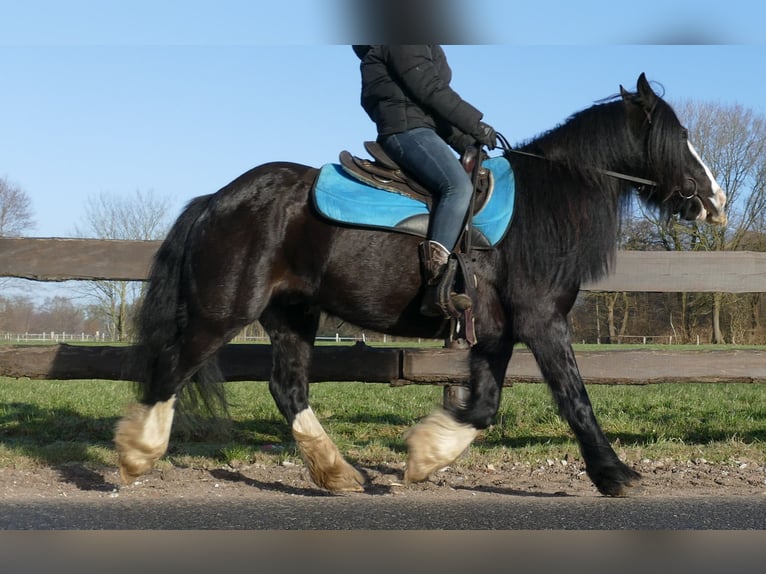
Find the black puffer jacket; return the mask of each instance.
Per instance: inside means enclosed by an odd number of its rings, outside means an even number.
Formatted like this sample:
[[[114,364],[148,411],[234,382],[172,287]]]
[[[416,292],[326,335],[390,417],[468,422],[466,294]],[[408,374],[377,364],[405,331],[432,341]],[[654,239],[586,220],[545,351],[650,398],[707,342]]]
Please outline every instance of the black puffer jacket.
[[[459,153],[476,140],[471,134],[476,132],[483,113],[466,102],[450,87],[451,71],[442,48],[438,45],[382,45],[364,46],[356,45],[352,47],[361,60],[360,68],[362,81],[361,105],[376,125],[379,137],[419,127],[428,127],[434,129]]]

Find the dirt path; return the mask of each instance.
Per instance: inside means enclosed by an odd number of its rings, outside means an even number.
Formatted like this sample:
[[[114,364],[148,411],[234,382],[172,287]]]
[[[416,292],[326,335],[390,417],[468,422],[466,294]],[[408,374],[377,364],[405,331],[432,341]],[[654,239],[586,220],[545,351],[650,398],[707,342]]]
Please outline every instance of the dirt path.
[[[60,499],[93,500],[105,497],[135,499],[166,497],[193,500],[228,497],[251,497],[263,492],[274,494],[314,496],[324,494],[310,482],[305,468],[301,464],[282,466],[253,465],[207,469],[174,467],[167,463],[161,463],[159,468],[132,485],[122,486],[115,468],[88,468],[80,464],[68,464],[56,468],[16,469],[0,468],[0,501]],[[357,495],[391,495],[405,497],[429,497],[434,495],[459,498],[479,492],[521,496],[600,496],[578,463],[549,460],[535,465],[519,464],[470,468],[460,464],[435,473],[428,482],[404,486],[400,467],[362,468],[369,478],[365,492]],[[638,497],[667,496],[691,497],[696,496],[766,495],[766,466],[763,461],[742,461],[729,465],[715,465],[702,460],[681,462],[644,460],[634,466],[643,476],[642,487],[633,495]]]

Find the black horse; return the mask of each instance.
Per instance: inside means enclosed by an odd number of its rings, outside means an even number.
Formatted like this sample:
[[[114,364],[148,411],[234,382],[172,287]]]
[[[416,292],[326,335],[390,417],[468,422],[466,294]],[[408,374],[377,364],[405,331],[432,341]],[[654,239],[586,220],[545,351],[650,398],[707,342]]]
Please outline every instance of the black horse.
[[[216,353],[244,327],[258,319],[270,336],[274,359],[268,388],[289,425],[315,484],[331,491],[362,490],[363,476],[344,459],[309,406],[309,368],[321,311],[367,329],[399,336],[438,338],[443,319],[425,317],[418,312],[422,290],[416,236],[334,225],[316,213],[309,194],[317,168],[286,162],[264,164],[247,172],[216,193],[191,200],[156,253],[140,313],[138,348],[144,370],[139,401],[117,425],[115,440],[122,479],[128,482],[149,471],[168,446],[176,398],[186,383],[207,381],[214,368]],[[621,215],[633,194],[665,216],[724,223],[725,195],[694,149],[672,108],[653,91],[642,73],[635,93],[626,90],[572,116],[563,124],[513,151],[504,151],[517,180],[514,224],[495,248],[470,253],[478,285],[473,311],[477,343],[470,348],[470,397],[464,405],[438,409],[408,431],[405,481],[420,481],[455,459],[493,419],[498,409],[504,378],[515,345],[522,342],[532,351],[560,411],[577,438],[589,477],[603,495],[624,495],[641,476],[619,460],[597,422],[571,347],[567,317],[582,284],[604,277],[613,261]],[[614,176],[613,171],[651,180],[652,186]]]

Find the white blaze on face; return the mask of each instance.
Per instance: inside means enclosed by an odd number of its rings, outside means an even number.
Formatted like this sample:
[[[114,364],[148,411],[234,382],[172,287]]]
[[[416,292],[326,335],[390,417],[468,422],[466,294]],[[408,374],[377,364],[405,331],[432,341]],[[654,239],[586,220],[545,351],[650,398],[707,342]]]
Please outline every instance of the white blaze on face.
[[[691,142],[687,140],[687,142],[690,152],[699,163],[703,169],[709,180],[714,194],[708,201],[713,205],[716,210],[717,214],[707,214],[708,206],[704,205],[703,213],[700,215],[700,219],[704,219],[710,215],[712,222],[721,223],[725,223],[726,219],[724,212],[726,201],[726,197],[725,193],[716,180],[708,166],[705,164]]]

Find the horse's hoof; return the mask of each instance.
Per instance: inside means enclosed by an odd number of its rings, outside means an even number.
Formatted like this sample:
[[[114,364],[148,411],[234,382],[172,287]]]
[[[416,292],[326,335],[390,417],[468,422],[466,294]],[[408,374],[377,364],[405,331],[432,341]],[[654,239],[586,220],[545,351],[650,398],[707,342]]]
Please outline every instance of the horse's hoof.
[[[120,455],[118,458],[118,467],[120,476],[124,485],[129,485],[136,481],[138,478],[151,471],[154,465],[154,460],[145,459],[128,461],[126,456]]]
[[[405,468],[404,477],[404,481],[406,485],[426,481],[432,473],[439,469],[439,465],[421,465],[408,462]]]
[[[601,494],[611,497],[626,497],[633,494],[637,494],[642,491],[641,480],[641,475],[637,472],[623,464],[621,467],[610,467],[607,472],[598,473],[591,477],[594,484]]]
[[[310,407],[299,413],[294,420],[292,428],[294,438],[309,472],[312,481],[318,486],[330,491],[339,492],[362,491],[365,480],[361,473],[348,463],[343,457],[336,446],[324,430]]]
[[[355,469],[351,468],[349,473],[333,483],[331,490],[338,492],[360,492],[364,491],[364,486],[366,482],[362,474]]]
[[[478,432],[474,427],[465,423],[459,423],[446,411],[440,409],[432,413],[406,432],[405,438],[409,451],[404,476],[405,483],[411,483],[424,481],[434,472],[448,465],[458,458],[474,439]]]
[[[639,494],[642,492],[643,488],[639,481],[631,481],[633,482],[611,485],[609,488],[599,489],[603,495],[616,498],[624,497],[628,497],[632,495]]]
[[[363,475],[348,463],[344,459],[338,466],[328,472],[321,472],[318,468],[310,469],[310,472],[313,482],[322,488],[332,492],[363,492],[366,481]]]
[[[143,475],[151,471],[156,461],[160,459],[167,450],[171,426],[173,421],[175,396],[167,401],[155,403],[151,406],[140,404],[133,404],[126,414],[116,425],[114,441],[118,456],[118,465],[121,478],[126,484],[130,484]]]

